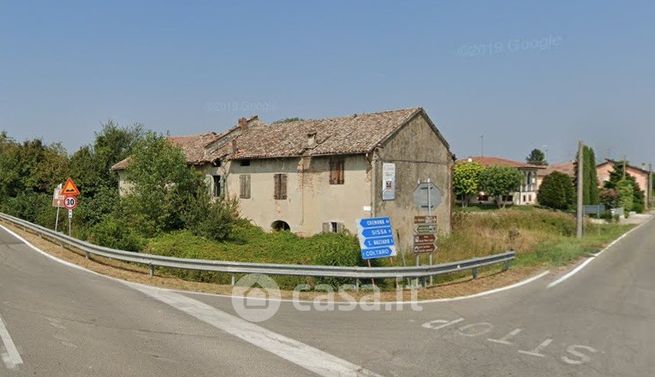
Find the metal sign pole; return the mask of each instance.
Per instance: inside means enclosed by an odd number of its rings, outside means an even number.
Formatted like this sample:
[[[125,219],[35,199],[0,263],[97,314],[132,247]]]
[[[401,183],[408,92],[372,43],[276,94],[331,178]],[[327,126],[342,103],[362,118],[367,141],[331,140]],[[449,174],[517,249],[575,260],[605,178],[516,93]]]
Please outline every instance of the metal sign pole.
[[[428,188],[427,192],[428,198],[428,216],[431,220],[432,217],[431,205],[432,207],[431,198],[431,181],[429,177],[427,180],[428,184]],[[429,277],[429,285],[432,286],[433,282],[433,277],[431,274]],[[432,251],[429,255],[429,265],[432,266]]]
[[[56,233],[58,228],[59,215],[60,211],[60,207],[58,205],[56,213],[56,220],[54,229]]]
[[[68,235],[71,236],[71,230],[72,214],[72,210],[69,209],[68,212]]]

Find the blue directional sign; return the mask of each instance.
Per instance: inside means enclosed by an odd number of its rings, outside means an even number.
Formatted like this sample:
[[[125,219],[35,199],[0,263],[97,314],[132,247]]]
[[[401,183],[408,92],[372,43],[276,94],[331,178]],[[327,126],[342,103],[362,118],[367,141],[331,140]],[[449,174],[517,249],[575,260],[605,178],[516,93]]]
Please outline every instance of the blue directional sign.
[[[378,217],[376,218],[362,218],[357,221],[357,225],[362,259],[367,259],[382,258],[396,255],[396,250],[390,218],[386,217]]]

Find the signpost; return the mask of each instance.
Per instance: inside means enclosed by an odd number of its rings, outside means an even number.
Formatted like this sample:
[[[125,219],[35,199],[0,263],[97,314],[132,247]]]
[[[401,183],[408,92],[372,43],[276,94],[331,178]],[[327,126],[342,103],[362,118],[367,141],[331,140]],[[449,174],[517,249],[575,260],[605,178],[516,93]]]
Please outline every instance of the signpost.
[[[419,181],[418,185],[415,190],[413,195],[415,204],[419,210],[428,210],[429,214],[441,204],[443,196],[441,190],[437,187],[429,179],[424,182]]]
[[[75,184],[71,178],[68,178],[61,191],[61,195],[66,196],[72,196],[76,197],[80,195],[80,192]]]
[[[70,211],[71,211],[77,207],[78,203],[77,198],[74,196],[66,196],[64,200],[64,207]]]
[[[419,181],[417,187],[414,192],[414,198],[415,204],[419,210],[427,210],[428,216],[414,216],[414,228],[413,251],[416,256],[416,265],[420,266],[420,254],[425,253],[429,253],[429,265],[433,264],[433,253],[436,249],[437,231],[437,217],[432,215],[432,210],[437,208],[441,204],[442,198],[442,193],[439,188],[434,185],[429,178],[425,181]],[[433,282],[432,276],[430,276],[430,286]],[[418,278],[416,282],[418,286]]]
[[[64,197],[61,193],[62,188],[62,184],[60,184],[54,189],[52,201],[52,206],[57,208],[56,216],[55,229],[53,230],[57,231],[59,218],[60,208],[64,207]]]
[[[66,182],[61,188],[59,196],[63,196],[63,204],[62,206],[68,210],[68,232],[69,236],[71,235],[72,219],[73,215],[73,211],[77,206],[79,202],[77,198],[80,194],[79,190],[71,178],[68,178]]]
[[[357,221],[358,237],[360,244],[362,259],[367,260],[378,258],[391,257],[397,254],[391,223],[389,217],[379,217],[375,218],[362,218]]]

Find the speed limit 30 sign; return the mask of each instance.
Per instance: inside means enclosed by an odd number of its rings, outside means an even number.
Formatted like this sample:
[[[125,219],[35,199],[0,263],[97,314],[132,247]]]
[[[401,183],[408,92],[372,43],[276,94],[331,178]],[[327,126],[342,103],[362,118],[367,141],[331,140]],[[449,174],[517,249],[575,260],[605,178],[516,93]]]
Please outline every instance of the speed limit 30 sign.
[[[78,201],[76,197],[74,196],[66,196],[64,199],[64,207],[69,210],[72,210],[76,208],[78,204]]]

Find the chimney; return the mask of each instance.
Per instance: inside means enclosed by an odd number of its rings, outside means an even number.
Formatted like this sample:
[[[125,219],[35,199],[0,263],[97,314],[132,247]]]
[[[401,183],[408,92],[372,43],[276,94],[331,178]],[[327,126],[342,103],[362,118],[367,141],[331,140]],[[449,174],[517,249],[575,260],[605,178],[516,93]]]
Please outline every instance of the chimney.
[[[316,145],[316,136],[317,132],[315,131],[309,131],[307,134],[307,144],[310,149]]]
[[[241,130],[242,131],[246,131],[248,127],[248,120],[244,117],[243,117],[239,119],[238,124]]]
[[[232,141],[232,152],[235,153],[238,151],[237,142],[236,138],[235,140],[234,138]]]

